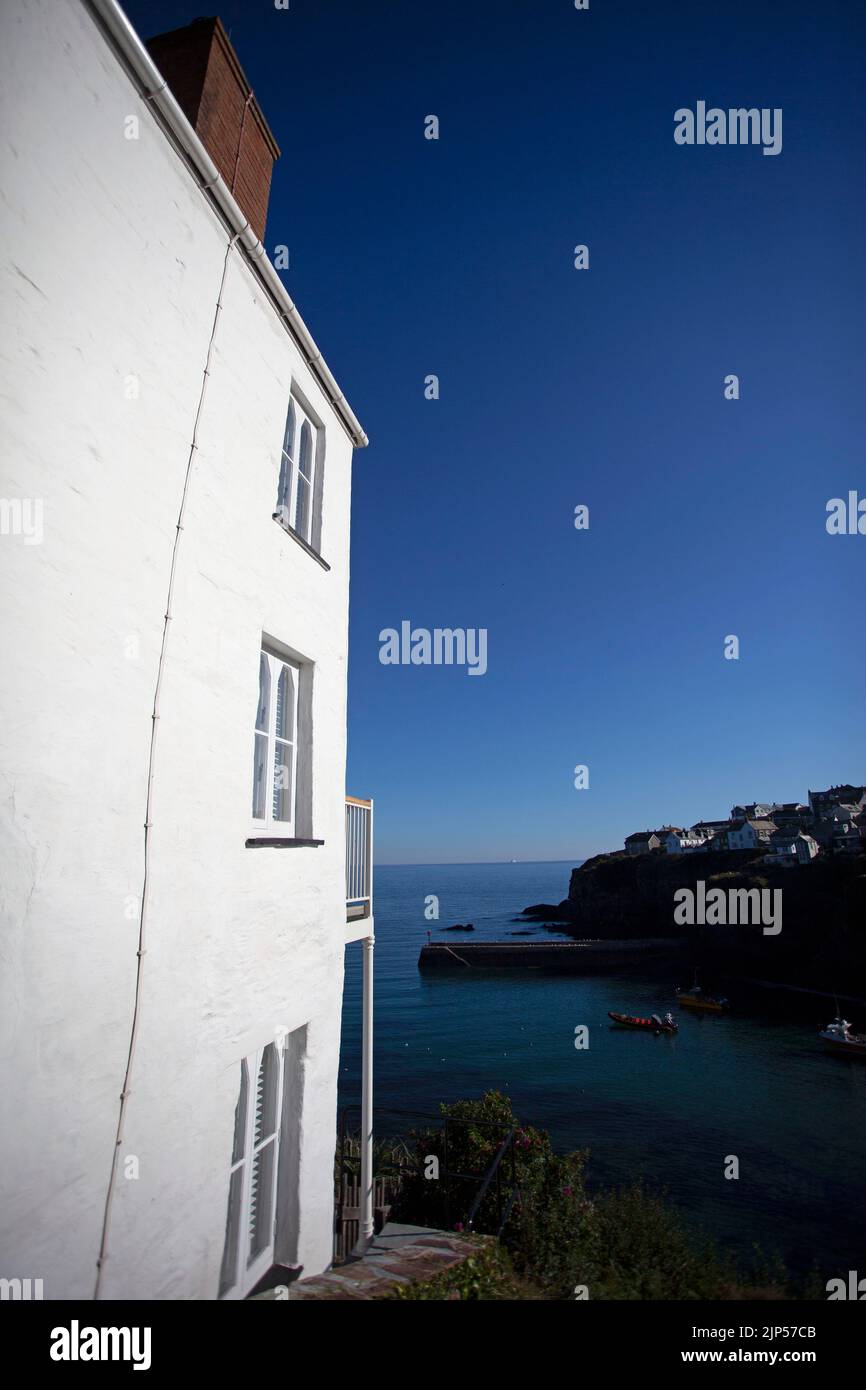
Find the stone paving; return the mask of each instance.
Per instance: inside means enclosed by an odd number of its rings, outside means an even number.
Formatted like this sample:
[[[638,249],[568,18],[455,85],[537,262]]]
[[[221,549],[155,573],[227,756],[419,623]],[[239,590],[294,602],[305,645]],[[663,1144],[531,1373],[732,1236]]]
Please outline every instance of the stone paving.
[[[491,1241],[493,1237],[477,1238],[416,1226],[388,1223],[374,1240],[364,1257],[335,1268],[324,1274],[290,1284],[288,1300],[368,1300],[385,1297],[397,1287],[427,1280],[478,1252],[480,1241]]]

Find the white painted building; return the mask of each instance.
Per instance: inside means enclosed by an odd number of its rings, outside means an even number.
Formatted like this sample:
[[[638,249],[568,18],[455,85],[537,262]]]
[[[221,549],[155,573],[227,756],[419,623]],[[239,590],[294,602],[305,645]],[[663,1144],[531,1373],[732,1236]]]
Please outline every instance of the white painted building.
[[[727,833],[727,849],[732,850],[752,850],[765,844],[769,846],[770,838],[777,828],[773,822],[761,819],[757,820],[734,821]]]
[[[668,832],[663,842],[667,854],[689,853],[702,848],[705,842],[704,837],[690,830],[679,830],[673,829]]]
[[[336,1094],[346,941],[364,940],[369,1031],[372,983],[371,807],[344,804],[351,461],[366,439],[247,222],[244,200],[265,197],[244,141],[267,145],[256,103],[241,92],[238,160],[228,178],[223,149],[211,160],[113,0],[6,0],[0,10],[2,82],[2,496],[5,500],[2,560],[2,982],[0,986],[0,1276],[43,1279],[46,1299],[92,1296],[114,1299],[243,1297],[273,1265],[299,1263],[310,1276],[331,1262]],[[371,1128],[368,1047],[364,1126]]]

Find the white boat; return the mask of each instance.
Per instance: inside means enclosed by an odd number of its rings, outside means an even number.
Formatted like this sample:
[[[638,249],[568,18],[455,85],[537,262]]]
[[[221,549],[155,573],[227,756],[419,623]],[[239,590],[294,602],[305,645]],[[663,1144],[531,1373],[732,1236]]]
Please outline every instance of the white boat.
[[[866,1035],[852,1033],[850,1023],[838,1014],[835,1019],[822,1030],[819,1035],[822,1040],[833,1049],[850,1055],[854,1054],[866,1057]]]

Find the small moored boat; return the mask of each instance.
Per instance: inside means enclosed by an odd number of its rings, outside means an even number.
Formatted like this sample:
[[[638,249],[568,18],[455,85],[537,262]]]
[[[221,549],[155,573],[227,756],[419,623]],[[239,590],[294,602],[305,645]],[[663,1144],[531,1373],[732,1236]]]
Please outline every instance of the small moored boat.
[[[647,1018],[629,1015],[609,1010],[608,1017],[619,1026],[640,1029],[657,1033],[677,1033],[678,1025],[669,1012],[662,1018],[655,1014]]]
[[[691,988],[684,990],[677,986],[676,997],[678,1004],[682,1007],[706,1012],[719,1013],[725,1012],[729,1006],[729,1000],[723,996],[713,996],[704,992],[697,982],[697,971]]]
[[[713,996],[705,994],[699,986],[694,986],[690,989],[685,991],[678,989],[676,994],[677,1002],[681,1007],[708,1012],[719,1013],[725,1012],[729,1006],[729,1002],[725,996]]]
[[[831,1049],[851,1055],[858,1055],[866,1057],[866,1035],[853,1033],[849,1022],[839,1015],[819,1033],[820,1037]]]

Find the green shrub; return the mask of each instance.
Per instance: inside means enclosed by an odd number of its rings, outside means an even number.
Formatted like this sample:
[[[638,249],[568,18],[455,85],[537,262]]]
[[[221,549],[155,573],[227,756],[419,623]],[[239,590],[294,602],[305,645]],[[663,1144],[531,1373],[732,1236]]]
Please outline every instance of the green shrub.
[[[587,1151],[555,1156],[546,1132],[520,1125],[506,1096],[490,1091],[481,1098],[441,1106],[443,1116],[467,1123],[449,1125],[448,1170],[476,1175],[470,1183],[452,1183],[452,1204],[445,1203],[445,1129],[429,1129],[411,1135],[415,1170],[404,1181],[394,1219],[447,1229],[461,1228],[466,1212],[505,1133],[514,1128],[516,1176],[520,1191],[502,1234],[499,1257],[485,1252],[428,1283],[397,1295],[406,1298],[517,1298],[574,1299],[584,1286],[591,1300],[663,1300],[781,1298],[794,1296],[783,1266],[760,1259],[750,1280],[741,1279],[732,1263],[721,1256],[713,1242],[696,1238],[663,1194],[651,1192],[641,1183],[589,1196],[585,1180]],[[493,1189],[482,1202],[473,1225],[476,1232],[495,1235],[499,1226],[499,1208]],[[438,1182],[423,1178],[425,1160],[437,1155],[444,1175]],[[510,1154],[505,1157],[502,1176],[504,1193],[511,1188]]]
[[[534,1190],[540,1183],[553,1152],[546,1132],[520,1125],[514,1115],[510,1099],[497,1092],[488,1092],[478,1100],[463,1100],[440,1107],[443,1118],[449,1118],[447,1145],[445,1127],[412,1132],[410,1137],[414,1152],[414,1173],[405,1179],[393,1218],[448,1229],[463,1229],[485,1174],[508,1131],[515,1128],[514,1161],[516,1181],[522,1192]],[[474,1230],[495,1235],[499,1225],[499,1201],[495,1179],[474,1218]],[[512,1188],[511,1154],[507,1153],[500,1168],[503,1198]],[[437,1157],[442,1175],[439,1180],[426,1179],[424,1173],[429,1157]],[[446,1179],[446,1172],[470,1175],[465,1179]]]
[[[721,1261],[711,1241],[698,1245],[664,1197],[647,1191],[640,1182],[630,1187],[607,1193],[593,1204],[590,1242],[582,1281],[589,1285],[590,1297],[605,1299],[679,1300],[721,1298],[728,1286],[736,1282],[735,1272]]]

